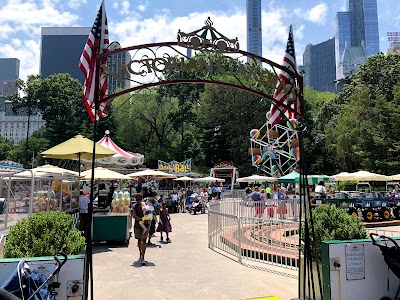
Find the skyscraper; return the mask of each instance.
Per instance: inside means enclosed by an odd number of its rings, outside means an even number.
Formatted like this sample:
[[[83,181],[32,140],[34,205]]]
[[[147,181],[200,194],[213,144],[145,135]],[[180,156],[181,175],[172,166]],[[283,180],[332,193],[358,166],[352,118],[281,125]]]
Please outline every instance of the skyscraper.
[[[261,0],[246,0],[246,5],[247,27],[247,51],[253,54],[257,55],[262,56],[262,39],[261,16]],[[248,58],[248,62],[250,61]]]
[[[19,74],[20,62],[17,58],[0,58],[0,96],[6,96],[7,94],[14,93],[18,90],[17,89],[15,84],[15,80],[19,78]]]
[[[365,47],[369,55],[374,55],[380,52],[379,37],[378,15],[377,10],[377,0],[364,0],[364,17],[365,39]]]
[[[335,59],[335,39],[333,38],[316,45],[308,44],[303,55],[303,65],[302,70],[304,70],[304,84],[306,87],[310,87],[319,92],[335,92],[335,73],[336,68]]]
[[[108,67],[116,74],[118,74],[122,71],[118,69],[122,66],[126,66],[131,59],[131,55],[127,52],[119,52],[121,53],[114,54],[108,57],[108,63],[107,61]],[[115,93],[117,89],[125,89],[130,87],[131,81],[127,78],[116,78],[110,75],[108,77],[108,91],[109,95]],[[118,42],[112,42],[109,47],[110,51],[122,48]]]
[[[42,27],[41,32],[40,73],[44,79],[52,74],[59,73],[68,73],[73,77],[79,80],[83,85],[84,81],[84,76],[78,66],[78,62],[81,55],[90,31],[91,27]]]
[[[365,48],[367,55],[374,55],[380,52],[379,43],[379,33],[377,7],[377,0],[347,0],[347,12],[338,12],[336,18],[335,54],[336,58],[336,65],[337,69],[341,62],[345,48],[345,43],[349,49],[351,48],[358,47]]]

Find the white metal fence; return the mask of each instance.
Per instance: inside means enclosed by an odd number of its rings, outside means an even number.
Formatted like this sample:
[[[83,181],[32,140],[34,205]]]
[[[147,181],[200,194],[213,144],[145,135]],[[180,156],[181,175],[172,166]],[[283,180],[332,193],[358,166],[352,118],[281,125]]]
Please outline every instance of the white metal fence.
[[[6,237],[3,233],[0,237],[0,258],[3,258],[4,256],[4,252]]]
[[[299,217],[300,205],[299,200],[295,199],[277,200],[268,200],[265,202],[248,200],[247,198],[242,198],[240,199],[225,199],[219,202],[214,202],[209,206],[212,206],[211,210],[230,215],[242,217],[260,217],[264,219],[281,220],[290,220],[297,221]]]
[[[298,236],[298,222],[290,220],[294,215],[290,211],[291,208],[290,203],[285,203],[286,212],[282,214],[282,219],[279,219],[280,213],[272,217],[267,215],[268,206],[262,208],[255,203],[249,205],[239,200],[225,200],[223,201],[210,203],[208,218],[208,228],[209,248],[221,252],[225,255],[241,263],[249,263],[252,265],[273,265],[293,270],[297,270],[299,265]],[[257,209],[258,215],[262,212],[261,217],[254,217]],[[278,207],[273,207],[275,214]]]

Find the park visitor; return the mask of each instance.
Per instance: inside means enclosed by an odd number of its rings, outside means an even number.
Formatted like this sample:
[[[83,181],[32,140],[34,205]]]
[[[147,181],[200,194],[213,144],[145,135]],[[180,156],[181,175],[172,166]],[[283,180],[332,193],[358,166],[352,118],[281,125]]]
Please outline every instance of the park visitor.
[[[170,217],[167,206],[165,201],[163,202],[162,202],[160,210],[160,220],[158,226],[157,231],[160,232],[160,241],[163,242],[163,232],[167,233],[166,234],[166,242],[171,242],[169,238],[169,234],[172,230],[172,227],[170,221]]]
[[[135,197],[137,202],[136,203],[133,208],[131,212],[132,217],[135,219],[134,226],[134,233],[135,239],[139,240],[137,245],[139,250],[139,261],[143,266],[146,264],[145,259],[146,245],[146,241],[148,234],[149,230],[143,231],[143,230],[139,223],[142,219],[144,215],[142,207],[142,201],[143,197],[142,194],[136,194]]]
[[[90,200],[87,194],[85,194],[81,189],[79,199],[79,227],[80,231],[83,231],[85,235],[88,234],[88,226],[89,222],[88,213],[88,208]]]

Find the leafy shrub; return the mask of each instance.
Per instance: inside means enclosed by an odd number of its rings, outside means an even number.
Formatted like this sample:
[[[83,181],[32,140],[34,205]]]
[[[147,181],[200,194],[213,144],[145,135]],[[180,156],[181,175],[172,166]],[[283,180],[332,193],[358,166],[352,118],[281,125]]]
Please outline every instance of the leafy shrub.
[[[312,257],[315,258],[315,251],[316,249],[319,258],[321,254],[321,242],[327,240],[346,240],[367,238],[367,232],[363,223],[359,219],[355,219],[351,216],[343,209],[328,205],[320,205],[313,209],[312,212],[315,236],[313,236],[312,231],[310,217],[309,213],[307,214],[307,218],[311,252]],[[305,240],[305,227],[303,223],[302,228],[301,237],[303,244]],[[304,253],[304,243],[302,246],[302,250]]]
[[[22,219],[14,226],[10,230],[6,240],[4,256],[10,258],[49,256],[59,255],[61,251],[69,255],[78,254],[82,253],[85,249],[85,239],[77,229],[73,228],[73,217],[61,211],[56,211],[52,212],[43,212],[32,214],[26,219]]]

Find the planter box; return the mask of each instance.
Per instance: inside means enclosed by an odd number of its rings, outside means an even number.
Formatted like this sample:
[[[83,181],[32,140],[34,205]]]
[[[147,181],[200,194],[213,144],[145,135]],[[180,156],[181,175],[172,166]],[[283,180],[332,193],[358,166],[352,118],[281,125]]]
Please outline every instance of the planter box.
[[[84,279],[85,255],[71,255],[59,272],[57,281],[61,283],[60,288],[56,289],[58,293],[57,299],[80,300],[84,298]],[[23,258],[29,265],[31,269],[35,269],[36,270],[47,278],[56,268],[56,262],[54,257],[32,257],[28,258]],[[4,258],[0,260],[0,284],[6,281],[16,268],[21,258]],[[79,289],[73,293],[73,287],[77,288]],[[59,260],[63,260],[61,256]]]

